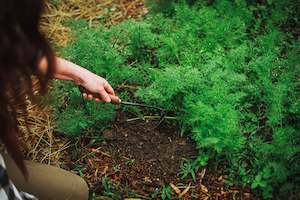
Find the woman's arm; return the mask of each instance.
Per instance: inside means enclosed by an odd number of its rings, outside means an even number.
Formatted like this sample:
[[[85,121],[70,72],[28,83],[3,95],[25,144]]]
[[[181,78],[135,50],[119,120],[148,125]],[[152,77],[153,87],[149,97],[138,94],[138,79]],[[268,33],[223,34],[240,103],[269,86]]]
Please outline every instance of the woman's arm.
[[[73,63],[62,58],[60,58],[56,57],[55,60],[56,63],[55,64],[56,67],[54,73],[54,78],[62,80],[70,80],[74,81],[76,85],[80,85],[84,84],[84,80],[88,77],[85,76],[92,74],[91,72]]]
[[[61,58],[55,58],[55,62],[54,78],[65,80],[69,80],[73,81],[76,85],[84,87],[87,91],[88,94],[84,93],[83,96],[89,100],[94,99],[97,101],[111,102],[116,103],[120,103],[120,99],[116,96],[113,89],[107,81],[103,78],[73,63]],[[47,67],[46,59],[43,59],[40,64],[40,71],[46,71]]]

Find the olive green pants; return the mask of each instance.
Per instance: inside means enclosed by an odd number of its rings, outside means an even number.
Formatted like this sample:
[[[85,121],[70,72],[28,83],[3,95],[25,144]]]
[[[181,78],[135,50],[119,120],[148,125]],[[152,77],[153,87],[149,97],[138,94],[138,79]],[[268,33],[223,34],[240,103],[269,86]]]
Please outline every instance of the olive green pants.
[[[80,177],[72,173],[62,169],[55,167],[47,165],[36,163],[29,161],[25,161],[26,166],[28,170],[29,179],[26,181],[23,176],[21,172],[18,168],[13,160],[7,155],[3,154],[4,159],[7,167],[7,171],[10,178],[17,188],[20,190],[36,196],[39,200],[88,200],[88,187],[85,181]]]

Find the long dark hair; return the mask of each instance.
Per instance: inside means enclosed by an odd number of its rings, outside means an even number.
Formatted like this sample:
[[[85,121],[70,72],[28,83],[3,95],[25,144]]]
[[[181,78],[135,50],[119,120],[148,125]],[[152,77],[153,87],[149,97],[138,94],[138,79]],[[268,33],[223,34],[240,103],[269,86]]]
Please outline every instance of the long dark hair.
[[[54,55],[47,41],[39,29],[39,23],[44,5],[44,0],[0,0],[0,67],[1,71],[0,76],[0,138],[5,145],[8,152],[12,157],[25,176],[27,176],[27,171],[23,161],[23,156],[21,152],[18,137],[19,130],[17,122],[17,118],[22,118],[27,119],[26,100],[33,96],[33,83],[32,76],[36,76],[39,84],[38,90],[43,94],[46,92],[46,85],[52,74],[54,62]],[[37,68],[42,58],[47,60],[47,72],[43,73]]]

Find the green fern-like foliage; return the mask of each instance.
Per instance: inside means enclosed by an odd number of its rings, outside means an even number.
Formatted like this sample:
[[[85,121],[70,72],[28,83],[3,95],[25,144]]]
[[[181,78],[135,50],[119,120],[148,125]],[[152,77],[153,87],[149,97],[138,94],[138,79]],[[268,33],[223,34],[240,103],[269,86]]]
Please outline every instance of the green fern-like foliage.
[[[120,96],[159,106],[176,115],[183,130],[195,140],[200,154],[194,163],[203,166],[210,160],[224,165],[234,184],[252,187],[266,199],[275,196],[283,196],[299,191],[300,153],[300,83],[299,79],[300,69],[300,50],[297,34],[292,27],[299,26],[299,12],[295,1],[268,1],[264,3],[240,0],[232,1],[223,0],[219,1],[171,1],[172,10],[150,15],[141,21],[129,21],[107,28],[102,27],[90,28],[82,21],[70,21],[77,39],[61,53],[67,58],[106,78],[114,87],[124,83],[135,86],[136,90],[120,90]],[[63,98],[58,98],[61,102],[56,104],[58,131],[73,135],[77,135],[87,130],[91,131],[103,126],[112,119],[116,107],[103,104],[88,103],[81,100],[78,89],[74,86],[58,83],[55,87],[58,92],[63,91]],[[156,4],[160,8],[164,9],[163,4]]]

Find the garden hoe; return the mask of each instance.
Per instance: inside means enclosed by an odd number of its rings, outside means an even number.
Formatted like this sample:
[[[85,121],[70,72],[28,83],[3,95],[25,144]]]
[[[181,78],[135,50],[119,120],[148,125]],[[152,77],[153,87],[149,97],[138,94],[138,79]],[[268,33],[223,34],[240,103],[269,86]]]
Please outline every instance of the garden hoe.
[[[134,106],[139,107],[150,108],[155,109],[160,111],[160,117],[159,122],[157,126],[158,127],[162,122],[165,119],[166,115],[166,110],[162,108],[156,106],[144,104],[132,102],[124,101],[122,101],[119,97],[110,95],[111,99],[113,104],[117,105],[119,104],[127,106]],[[85,93],[91,93],[86,90],[86,89],[81,86],[79,86],[79,89],[82,94]],[[95,95],[95,96],[99,96],[97,95]],[[94,93],[93,95],[94,97]]]

